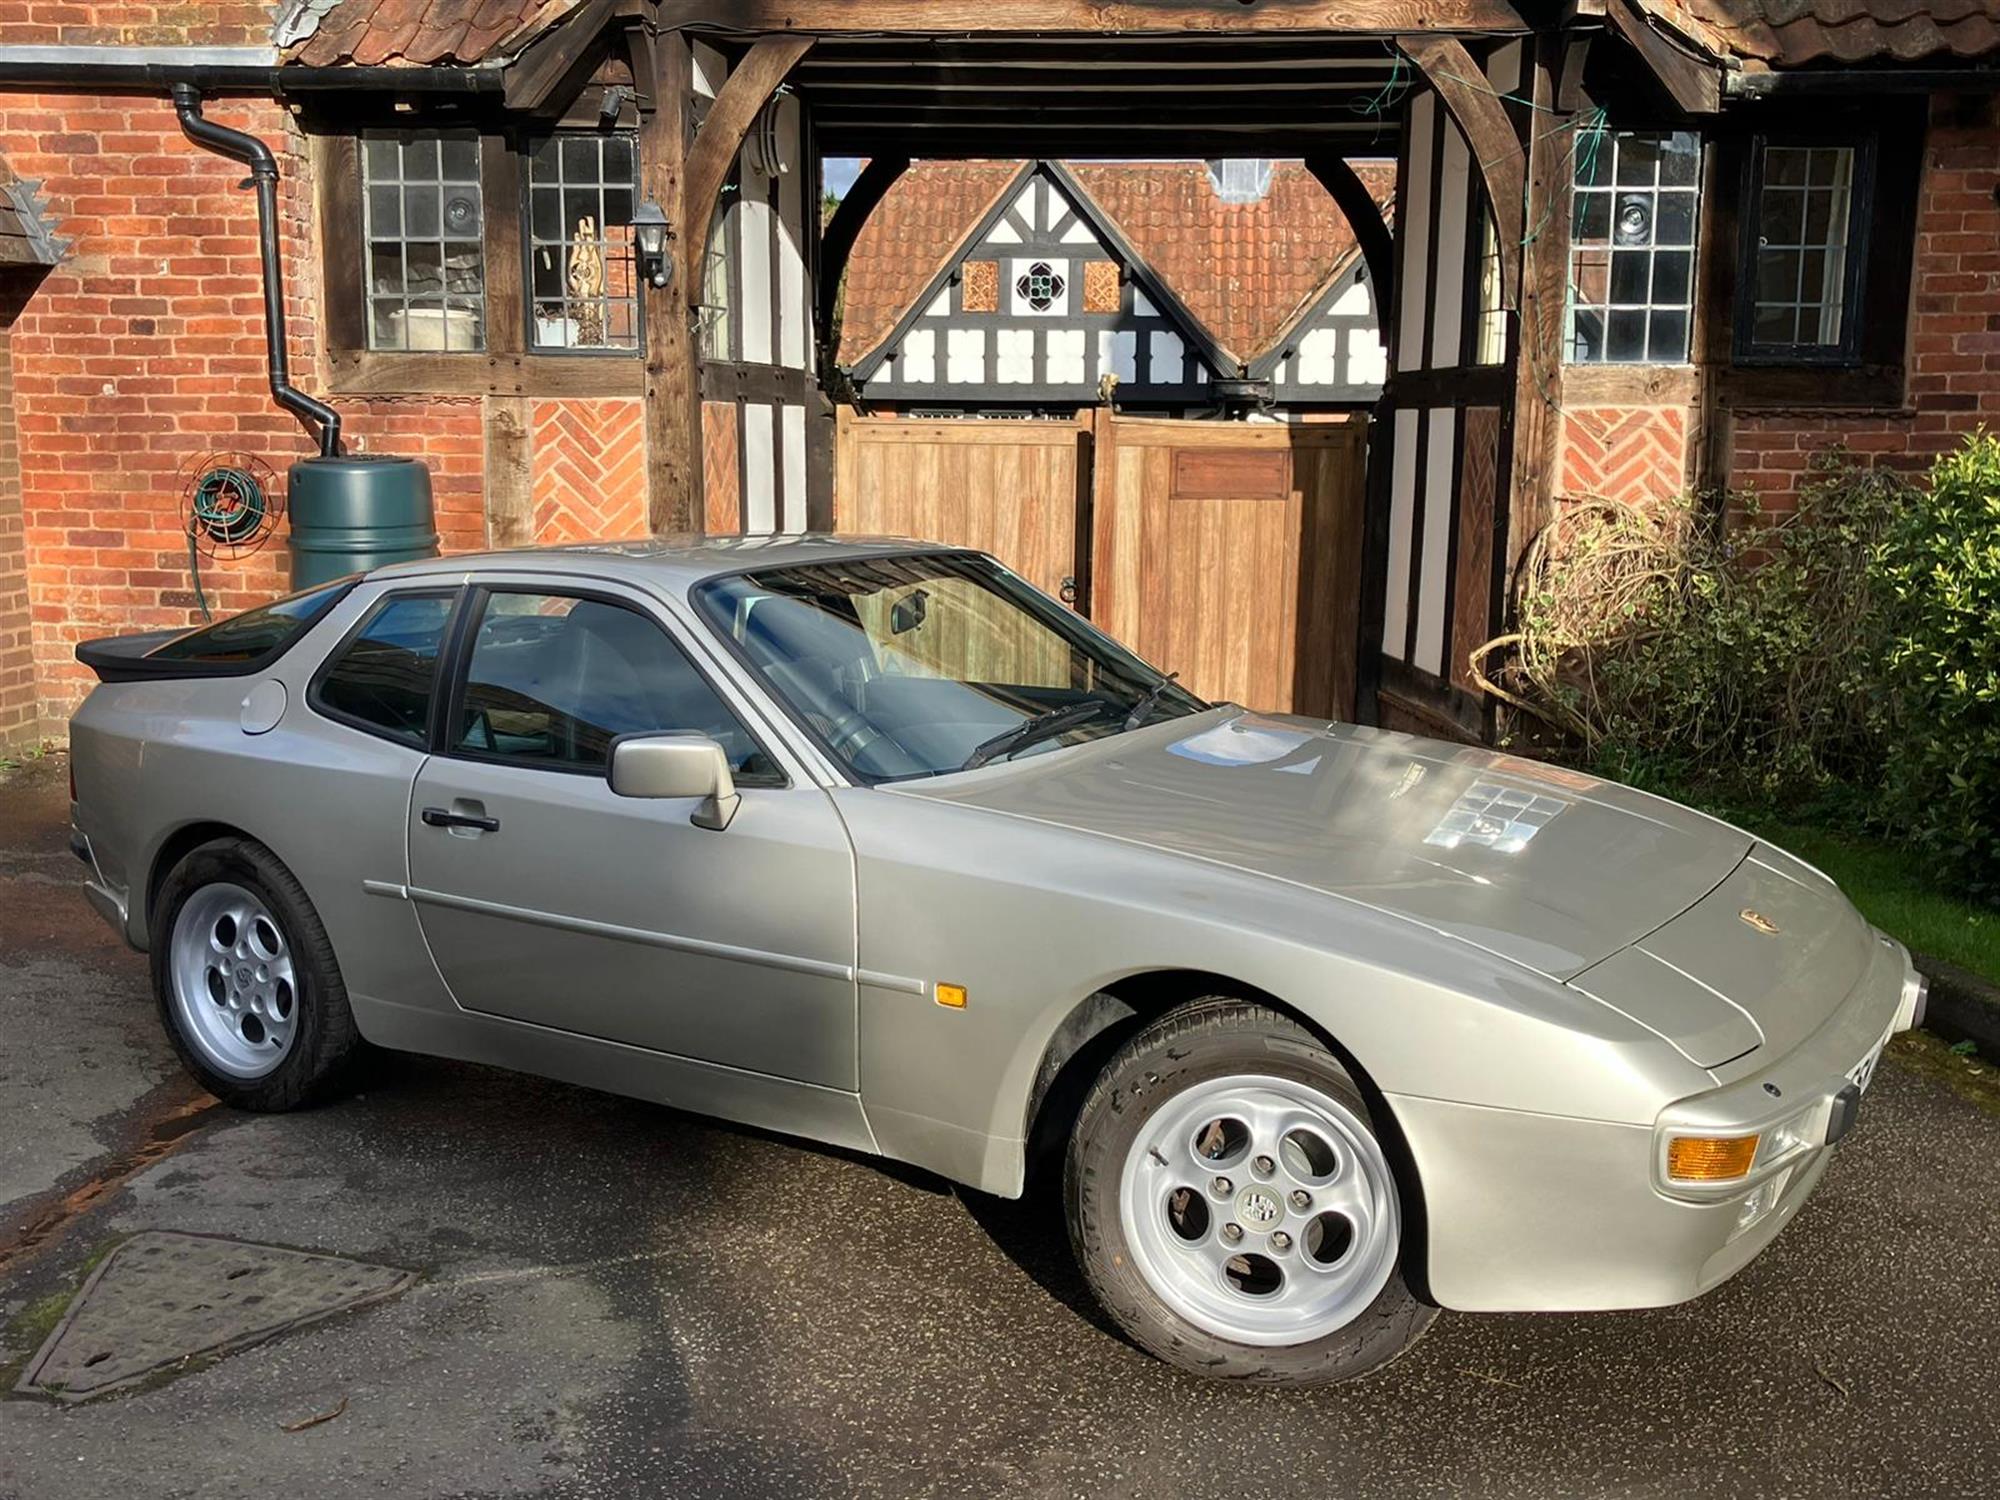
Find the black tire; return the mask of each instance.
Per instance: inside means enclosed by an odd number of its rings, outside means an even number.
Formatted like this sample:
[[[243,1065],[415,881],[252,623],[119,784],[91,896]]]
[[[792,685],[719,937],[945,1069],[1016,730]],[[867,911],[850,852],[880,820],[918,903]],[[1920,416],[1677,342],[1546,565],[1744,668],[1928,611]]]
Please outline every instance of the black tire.
[[[1177,1008],[1137,1033],[1111,1058],[1086,1097],[1073,1130],[1066,1159],[1064,1201],[1072,1245],[1087,1280],[1103,1308],[1136,1344],[1167,1362],[1205,1377],[1277,1384],[1317,1384],[1351,1380],[1379,1371],[1415,1344],[1436,1317],[1437,1309],[1412,1295],[1399,1263],[1374,1301],[1349,1323],[1311,1342],[1273,1348],[1219,1338],[1178,1313],[1143,1277],[1126,1241],[1118,1198],[1124,1162],[1148,1120],[1174,1096],[1197,1083],[1244,1074],[1261,1074],[1303,1082],[1341,1102],[1364,1122],[1371,1116],[1362,1095],[1343,1066],[1310,1032],[1278,1012],[1231,997],[1215,995]],[[1411,1214],[1404,1204],[1405,1254]]]
[[[302,885],[268,848],[250,839],[222,839],[200,846],[185,856],[165,878],[154,905],[150,927],[150,959],[155,996],[163,1024],[185,1068],[211,1095],[235,1107],[258,1112],[283,1112],[309,1106],[336,1094],[362,1046],[332,945]],[[289,1051],[277,1068],[258,1078],[236,1078],[209,1065],[184,1031],[172,994],[171,939],[182,908],[198,891],[219,881],[234,884],[255,894],[282,926],[296,976],[296,1033]]]

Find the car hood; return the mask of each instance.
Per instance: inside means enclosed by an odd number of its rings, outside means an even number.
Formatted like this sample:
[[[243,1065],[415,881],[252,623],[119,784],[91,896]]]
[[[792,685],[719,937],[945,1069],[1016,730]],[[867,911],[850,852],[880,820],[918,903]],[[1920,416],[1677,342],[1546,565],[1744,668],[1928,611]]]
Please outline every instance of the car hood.
[[[1125,840],[1323,891],[1416,922],[1565,982],[1657,930],[1722,885],[1751,849],[1749,836],[1701,814],[1596,778],[1498,753],[1357,726],[1222,710],[898,790]]]

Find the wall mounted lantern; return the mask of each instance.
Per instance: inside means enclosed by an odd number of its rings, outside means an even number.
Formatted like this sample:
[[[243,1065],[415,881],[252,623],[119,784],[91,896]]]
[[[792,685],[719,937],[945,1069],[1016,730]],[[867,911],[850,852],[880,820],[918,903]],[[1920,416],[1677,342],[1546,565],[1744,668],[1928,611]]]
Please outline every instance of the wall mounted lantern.
[[[633,215],[632,226],[636,255],[641,276],[654,288],[665,288],[670,282],[671,270],[666,251],[670,230],[669,222],[658,204],[648,198],[640,203]]]

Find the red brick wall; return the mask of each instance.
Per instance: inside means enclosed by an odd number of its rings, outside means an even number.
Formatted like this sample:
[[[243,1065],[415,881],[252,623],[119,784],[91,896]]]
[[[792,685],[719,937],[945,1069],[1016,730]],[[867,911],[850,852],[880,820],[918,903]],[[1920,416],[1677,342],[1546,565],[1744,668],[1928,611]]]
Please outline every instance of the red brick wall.
[[[18,177],[42,181],[41,194],[71,248],[22,308],[10,334],[21,497],[42,731],[54,735],[92,680],[72,659],[75,643],[90,636],[198,623],[181,518],[186,472],[207,453],[242,451],[278,472],[313,449],[306,432],[268,397],[254,197],[238,189],[244,169],[186,143],[162,98],[0,94],[0,150]],[[484,544],[480,405],[476,399],[340,400],[352,448],[413,454],[431,461],[441,530],[449,548]],[[263,136],[280,155],[291,354],[295,382],[316,391],[317,256],[306,158],[284,112],[269,101],[223,101],[209,107],[213,119]],[[202,583],[216,612],[239,609],[287,590],[288,567],[282,532],[257,556],[204,568]],[[269,24],[260,7],[201,7],[222,19],[198,33],[201,40],[261,40]],[[92,15],[86,8],[37,6],[39,17]],[[155,39],[150,21],[132,23],[129,39]],[[0,25],[14,41],[6,0],[0,0]],[[120,6],[118,16],[174,14]]]
[[[1730,480],[1734,488],[1754,489],[1767,505],[1782,509],[1792,504],[1813,453],[1841,444],[1861,460],[1907,470],[1919,470],[1981,425],[2000,430],[2000,200],[2000,102],[1985,100],[1944,105],[1934,111],[1921,194],[1910,328],[1907,410],[1854,415],[1821,410],[1738,415],[1733,427]]]
[[[0,29],[9,44],[269,45],[275,4],[238,0],[220,4],[213,0],[190,0],[186,3],[147,4],[121,0],[95,5],[83,0],[0,0]]]
[[[39,725],[27,578],[18,446],[12,394],[11,322],[23,288],[23,273],[17,270],[0,277],[0,749],[34,736]]]

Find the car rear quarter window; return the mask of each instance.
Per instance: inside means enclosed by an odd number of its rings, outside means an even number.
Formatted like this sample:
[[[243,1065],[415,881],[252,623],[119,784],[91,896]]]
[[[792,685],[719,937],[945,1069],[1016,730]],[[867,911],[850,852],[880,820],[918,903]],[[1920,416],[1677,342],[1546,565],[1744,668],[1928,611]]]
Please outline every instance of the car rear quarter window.
[[[422,749],[428,743],[430,714],[437,687],[438,665],[455,598],[455,592],[394,594],[381,601],[358,629],[336,650],[313,684],[313,705],[330,717],[403,744]]]
[[[474,631],[463,694],[450,735],[454,754],[571,771],[604,772],[613,740],[624,734],[679,730],[705,733],[720,743],[736,777],[748,785],[783,783],[783,773],[662,627],[640,611],[611,601],[574,595],[497,590],[486,597]]]
[[[191,663],[221,668],[247,668],[269,663],[354,587],[356,577],[347,577],[291,595],[188,633],[151,650],[148,659]]]

